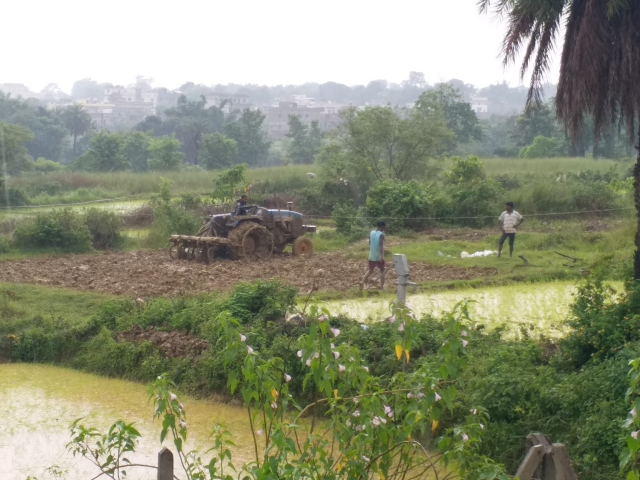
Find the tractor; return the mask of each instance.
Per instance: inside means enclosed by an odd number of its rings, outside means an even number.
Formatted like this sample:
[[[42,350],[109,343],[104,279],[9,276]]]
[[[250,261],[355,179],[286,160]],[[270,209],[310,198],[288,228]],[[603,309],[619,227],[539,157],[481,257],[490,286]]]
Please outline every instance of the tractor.
[[[303,235],[316,231],[316,226],[303,225],[303,215],[292,210],[292,204],[288,203],[288,210],[269,209],[256,205],[246,206],[246,215],[221,214],[210,216],[194,236],[172,235],[169,240],[170,244],[169,250],[170,258],[202,261],[206,263],[212,262],[219,258],[228,258],[234,260],[256,260],[267,259],[274,253],[282,253],[286,246],[291,244],[293,256],[312,256],[313,248],[311,239]]]

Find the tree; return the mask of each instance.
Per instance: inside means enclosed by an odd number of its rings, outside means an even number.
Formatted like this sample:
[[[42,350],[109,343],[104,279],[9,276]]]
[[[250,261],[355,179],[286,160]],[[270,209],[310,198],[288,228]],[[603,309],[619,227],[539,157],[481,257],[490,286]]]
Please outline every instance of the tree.
[[[223,202],[232,200],[232,199],[239,191],[243,191],[246,184],[246,179],[245,175],[247,167],[244,163],[220,172],[213,181],[213,191],[212,196],[214,200],[218,200]]]
[[[140,132],[133,132],[127,135],[123,147],[123,154],[128,163],[131,170],[135,172],[142,172],[148,170],[149,149],[151,137],[147,134]]]
[[[201,152],[200,156],[202,164],[208,169],[214,169],[229,168],[237,163],[238,153],[238,146],[236,141],[218,132],[215,133],[203,135],[201,146]]]
[[[447,128],[440,110],[421,112],[389,107],[368,107],[361,111],[353,107],[340,112],[343,122],[338,131],[337,141],[347,153],[347,162],[359,164],[358,170],[370,171],[378,181],[387,178],[396,178],[402,180],[409,180],[423,174],[427,160],[436,154],[452,136],[452,132]]]
[[[297,164],[312,164],[322,144],[322,133],[316,120],[312,121],[310,125],[304,124],[297,115],[290,115],[288,124],[289,126],[289,132],[285,135],[293,140],[288,151],[288,156]]]
[[[224,113],[218,107],[214,106],[206,108],[206,99],[202,95],[199,100],[190,100],[183,94],[178,100],[176,107],[166,110],[165,114],[172,133],[173,133],[181,140],[187,163],[199,164],[200,142],[203,134],[212,133],[221,130],[224,120]]]
[[[92,120],[89,114],[85,112],[82,106],[78,104],[76,104],[64,108],[59,114],[64,122],[66,127],[73,138],[73,158],[76,158],[77,144],[77,138],[86,134],[92,128]]]
[[[2,122],[0,122],[0,170],[5,171],[11,175],[30,169],[31,159],[28,154],[25,144],[33,138],[32,132],[20,126]]]
[[[84,156],[77,159],[79,165],[86,169],[107,172],[111,172],[124,170],[127,166],[127,162],[123,154],[124,137],[119,134],[112,134],[103,130],[93,136],[90,142],[90,149]]]
[[[548,104],[544,103],[534,104],[524,110],[516,119],[514,127],[511,135],[515,143],[519,147],[524,147],[532,144],[535,138],[539,136],[546,137],[554,137],[561,134],[554,113]]]
[[[87,78],[74,82],[71,93],[74,99],[95,99],[100,100],[104,98],[105,94],[104,85],[101,85],[97,82],[88,78]]]
[[[184,162],[184,154],[179,151],[181,146],[179,140],[172,136],[164,136],[157,138],[152,138],[149,143],[149,153],[148,166],[150,170],[168,171],[171,170],[179,170]]]
[[[465,102],[463,97],[459,90],[447,83],[443,83],[438,85],[436,89],[424,92],[420,96],[415,106],[417,111],[428,114],[430,112],[440,110],[444,117],[447,127],[456,134],[449,143],[448,148],[455,149],[458,143],[468,143],[472,140],[480,141],[482,137],[482,130],[479,124],[478,118],[468,102]]]
[[[640,84],[637,80],[640,72],[640,2],[625,0],[519,0],[505,1],[480,0],[481,11],[487,11],[494,3],[496,13],[509,19],[508,30],[503,43],[504,64],[514,62],[521,48],[527,46],[522,62],[522,76],[532,62],[532,74],[527,103],[530,105],[541,100],[544,77],[549,67],[549,58],[562,25],[566,25],[556,103],[556,115],[574,139],[580,133],[586,113],[593,114],[595,138],[616,124],[625,126],[630,141],[634,142],[636,127],[640,122]],[[638,225],[635,240],[634,279],[640,281],[640,144],[634,171],[635,203]]]
[[[268,156],[271,142],[267,140],[266,135],[262,127],[266,116],[259,110],[252,111],[248,109],[244,109],[238,118],[225,125],[224,130],[225,134],[237,142],[238,150],[238,162],[251,166],[264,165]]]

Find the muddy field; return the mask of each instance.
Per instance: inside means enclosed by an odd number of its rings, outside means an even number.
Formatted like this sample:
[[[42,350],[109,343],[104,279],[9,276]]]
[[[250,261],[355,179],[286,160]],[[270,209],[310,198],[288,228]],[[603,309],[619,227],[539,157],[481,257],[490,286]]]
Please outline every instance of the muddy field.
[[[350,260],[339,254],[317,254],[310,258],[296,258],[289,256],[274,256],[269,260],[249,263],[222,261],[207,265],[194,262],[172,261],[165,251],[137,251],[133,252],[112,252],[96,255],[70,255],[54,257],[45,257],[16,261],[5,261],[0,263],[0,282],[27,283],[101,292],[138,297],[147,297],[180,294],[192,294],[216,290],[225,292],[241,281],[278,279],[299,289],[300,294],[308,293],[314,286],[320,291],[343,291],[357,287],[366,267],[365,262]],[[436,266],[419,263],[410,263],[411,281],[419,282],[470,279],[495,275],[498,271],[492,268]],[[393,289],[396,276],[392,268],[387,276],[387,289]]]

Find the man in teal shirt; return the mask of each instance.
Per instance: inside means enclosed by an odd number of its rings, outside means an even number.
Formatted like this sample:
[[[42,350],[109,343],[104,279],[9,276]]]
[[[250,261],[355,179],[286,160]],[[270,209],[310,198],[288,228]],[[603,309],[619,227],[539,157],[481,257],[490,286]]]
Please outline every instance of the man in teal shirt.
[[[376,267],[380,269],[381,278],[380,281],[380,289],[384,289],[385,273],[384,248],[384,233],[386,225],[384,221],[379,221],[377,224],[377,229],[370,233],[369,242],[370,250],[368,260],[368,270],[360,284],[360,289],[362,290],[370,276],[374,271]]]

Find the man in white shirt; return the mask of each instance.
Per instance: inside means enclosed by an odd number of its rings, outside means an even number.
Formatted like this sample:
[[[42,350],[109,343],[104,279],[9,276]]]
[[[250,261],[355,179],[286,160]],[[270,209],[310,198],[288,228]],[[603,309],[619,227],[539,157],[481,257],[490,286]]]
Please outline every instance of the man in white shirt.
[[[510,259],[512,255],[516,232],[516,229],[524,222],[524,218],[516,211],[515,212],[513,202],[506,202],[506,210],[499,216],[499,224],[502,234],[499,242],[498,257],[501,257],[504,242],[507,238],[509,239]]]

